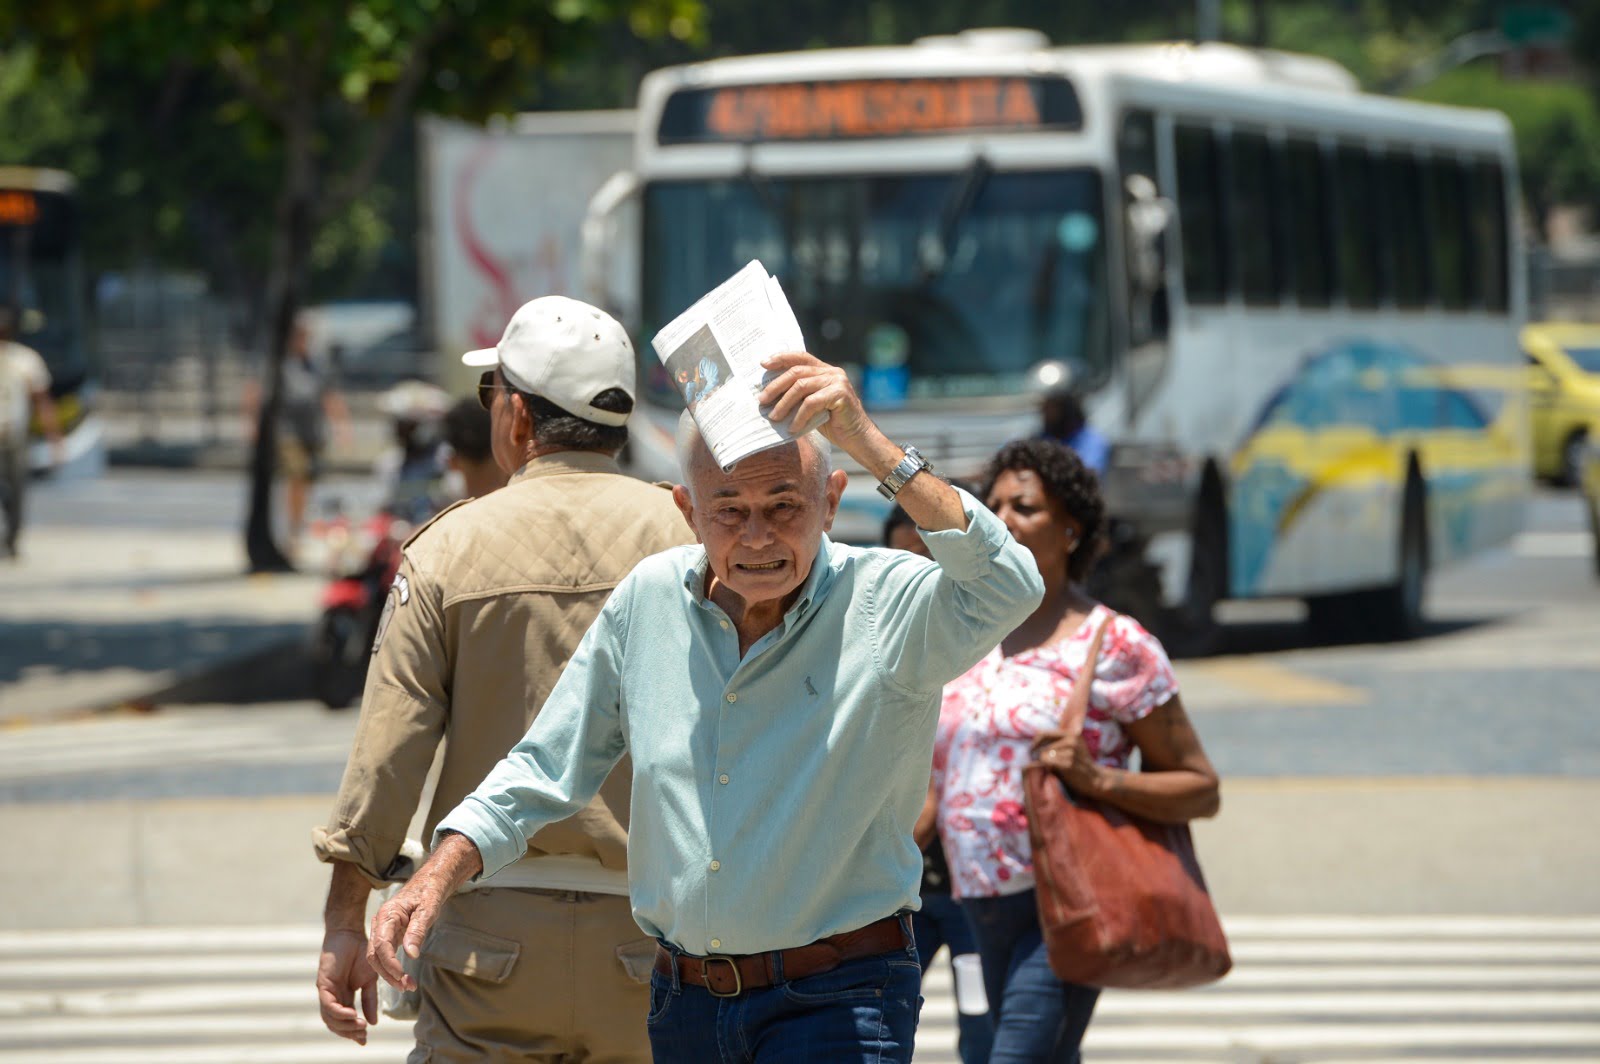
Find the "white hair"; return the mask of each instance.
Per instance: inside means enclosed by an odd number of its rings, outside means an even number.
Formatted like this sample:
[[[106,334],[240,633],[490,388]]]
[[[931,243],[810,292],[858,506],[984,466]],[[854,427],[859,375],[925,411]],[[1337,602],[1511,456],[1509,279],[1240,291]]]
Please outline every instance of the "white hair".
[[[676,451],[682,482],[693,492],[690,473],[697,451],[705,447],[702,435],[690,411],[685,410],[680,417],[676,433]],[[809,445],[816,457],[819,483],[825,485],[832,469],[831,460],[831,444],[819,431],[812,431],[794,441],[797,445],[802,443]]]

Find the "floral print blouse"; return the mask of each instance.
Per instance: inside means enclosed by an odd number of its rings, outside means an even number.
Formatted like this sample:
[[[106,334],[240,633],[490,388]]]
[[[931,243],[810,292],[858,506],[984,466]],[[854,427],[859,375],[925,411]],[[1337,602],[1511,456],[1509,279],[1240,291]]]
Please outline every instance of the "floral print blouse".
[[[1134,620],[1098,605],[1079,629],[1065,639],[1006,657],[998,647],[944,690],[932,773],[939,800],[938,820],[956,898],[1017,894],[1033,887],[1031,854],[1022,788],[1022,770],[1030,758],[1030,743],[1039,733],[1057,727],[1096,630],[1109,617],[1113,617],[1102,643],[1090,690],[1090,705],[1083,733],[1088,750],[1100,764],[1126,769],[1134,747],[1123,726],[1142,719],[1171,698],[1178,690],[1171,664],[1159,641]]]

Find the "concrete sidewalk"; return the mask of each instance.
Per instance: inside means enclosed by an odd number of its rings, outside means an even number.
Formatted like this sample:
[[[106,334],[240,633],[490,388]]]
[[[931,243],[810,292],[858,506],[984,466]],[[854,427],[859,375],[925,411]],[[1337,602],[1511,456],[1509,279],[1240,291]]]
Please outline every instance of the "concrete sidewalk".
[[[319,611],[323,568],[316,541],[305,544],[298,573],[248,576],[241,533],[245,488],[242,477],[198,472],[116,474],[90,480],[35,483],[18,559],[0,561],[0,725],[47,721],[124,706],[144,709],[157,702],[305,698],[302,645]],[[363,480],[319,486],[315,507],[335,494],[357,497],[350,513],[364,513]]]
[[[1564,815],[1600,801],[1600,780],[1315,780],[1243,779],[1227,783],[1223,816],[1194,825],[1196,845],[1218,907],[1225,914],[1507,914],[1594,915],[1600,902],[1600,833],[1570,831]],[[38,865],[27,860],[0,864],[0,894],[13,902],[0,912],[0,930],[174,925],[303,923],[315,919],[326,893],[328,872],[311,854],[311,829],[329,815],[330,794],[20,804],[0,806],[0,828],[18,854],[53,854],[52,863],[74,870],[41,891]]]
[[[244,670],[282,678],[282,668],[260,659],[302,640],[317,614],[321,576],[303,573],[247,577],[237,531],[51,529],[25,532],[23,561],[0,568],[0,725],[43,721],[124,706],[138,707],[182,693],[182,684],[197,684],[221,670]],[[204,688],[184,697],[207,697]]]

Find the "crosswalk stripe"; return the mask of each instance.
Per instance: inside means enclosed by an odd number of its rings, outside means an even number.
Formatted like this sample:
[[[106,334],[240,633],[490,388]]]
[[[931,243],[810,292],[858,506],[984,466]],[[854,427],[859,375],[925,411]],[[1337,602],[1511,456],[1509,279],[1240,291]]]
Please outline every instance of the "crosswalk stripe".
[[[1085,1041],[1086,1056],[1117,1064],[1283,1060],[1312,1064],[1414,1060],[1527,1064],[1536,1059],[1600,1059],[1600,919],[1552,917],[1347,917],[1257,916],[1228,919],[1238,968],[1216,986],[1184,993],[1105,992]],[[304,926],[98,929],[0,933],[0,1058],[10,1064],[106,1064],[159,1059],[164,1064],[401,1064],[410,1046],[410,1024],[386,1019],[376,1026],[365,1049],[333,1038],[319,1022],[312,981],[321,930]],[[955,1064],[955,1023],[949,967],[942,958],[928,972],[916,1064]]]
[[[1511,917],[1439,916],[1312,916],[1267,917],[1236,916],[1223,918],[1229,938],[1256,936],[1305,938],[1322,937],[1474,937],[1505,938],[1556,937],[1567,939],[1578,937],[1600,938],[1600,918],[1519,916]]]
[[[1416,1050],[1471,1047],[1486,1050],[1500,1048],[1522,1052],[1530,1050],[1564,1050],[1600,1047],[1600,1023],[1536,1023],[1380,1024],[1341,1024],[1184,1025],[1148,1025],[1135,1028],[1092,1023],[1084,1041],[1085,1055],[1127,1048],[1147,1052],[1152,1049],[1229,1051],[1246,1045],[1261,1053],[1356,1051],[1402,1048]]]
[[[1595,943],[1542,942],[1365,941],[1287,940],[1283,941],[1239,941],[1231,944],[1231,951],[1237,964],[1299,962],[1314,958],[1321,962],[1334,963],[1409,961],[1414,962],[1473,962],[1494,963],[1506,961],[1562,961],[1592,959],[1598,955]]]

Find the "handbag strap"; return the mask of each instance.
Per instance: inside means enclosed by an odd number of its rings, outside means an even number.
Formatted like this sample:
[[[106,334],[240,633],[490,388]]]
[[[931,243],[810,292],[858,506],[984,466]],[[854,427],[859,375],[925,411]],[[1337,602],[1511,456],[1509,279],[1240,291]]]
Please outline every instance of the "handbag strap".
[[[1066,706],[1062,714],[1059,728],[1068,743],[1075,743],[1081,733],[1087,717],[1092,684],[1105,632],[1118,615],[1111,613],[1099,626],[1092,637],[1083,666],[1074,683]]]

